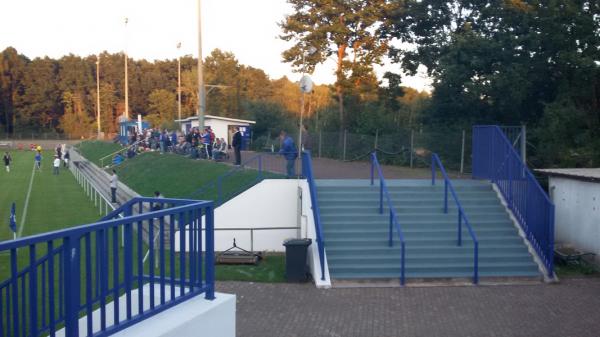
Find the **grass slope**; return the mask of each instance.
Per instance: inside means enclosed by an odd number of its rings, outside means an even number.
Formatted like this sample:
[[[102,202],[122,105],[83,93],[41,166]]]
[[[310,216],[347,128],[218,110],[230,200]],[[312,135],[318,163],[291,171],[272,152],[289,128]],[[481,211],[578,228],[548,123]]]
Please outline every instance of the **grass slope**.
[[[92,162],[99,166],[100,166],[100,159],[117,151],[123,148],[121,145],[110,142],[100,141],[85,141],[76,145],[76,147],[83,156]],[[111,161],[109,160],[105,160],[105,165]]]
[[[116,168],[118,175],[123,182],[137,192],[145,196],[152,196],[155,191],[159,190],[164,197],[181,198],[189,197],[200,188],[211,182],[215,182],[218,177],[230,171],[233,167],[226,164],[203,160],[192,160],[183,156],[169,153],[163,154],[156,152],[142,153],[132,160],[128,160]],[[241,169],[222,181],[222,194],[226,200],[245,188],[253,185],[257,177],[257,171],[252,169]],[[208,189],[204,193],[192,195],[197,199],[216,200],[218,192],[216,185]],[[266,174],[270,178],[280,177],[273,174]]]

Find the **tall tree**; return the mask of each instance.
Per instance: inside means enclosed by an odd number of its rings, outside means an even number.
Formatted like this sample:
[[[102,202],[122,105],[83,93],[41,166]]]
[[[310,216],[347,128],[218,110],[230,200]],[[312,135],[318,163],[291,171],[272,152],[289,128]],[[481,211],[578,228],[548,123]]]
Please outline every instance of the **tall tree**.
[[[344,108],[344,96],[353,88],[359,87],[363,78],[371,78],[373,64],[380,64],[388,49],[388,40],[380,38],[378,31],[383,18],[383,14],[399,6],[399,2],[383,0],[287,0],[294,7],[294,13],[286,17],[280,24],[283,32],[280,37],[286,41],[293,41],[294,45],[283,53],[284,62],[290,62],[299,71],[306,69],[309,73],[313,71],[316,64],[325,62],[330,56],[334,56],[336,63],[335,73],[336,77],[335,89],[338,101],[340,132],[346,127],[346,114]],[[312,47],[316,48],[316,52],[307,56],[307,51]]]

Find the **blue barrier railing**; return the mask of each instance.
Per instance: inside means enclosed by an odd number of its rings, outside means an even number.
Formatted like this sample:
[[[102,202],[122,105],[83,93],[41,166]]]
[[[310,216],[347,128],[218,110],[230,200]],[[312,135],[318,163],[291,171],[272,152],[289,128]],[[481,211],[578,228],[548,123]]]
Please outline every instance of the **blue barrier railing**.
[[[134,198],[97,223],[47,233],[0,243],[0,252],[9,252],[10,277],[0,284],[0,337],[17,336],[22,337],[55,336],[61,328],[67,337],[90,336],[109,336],[202,293],[208,299],[214,299],[214,223],[212,202],[176,199]],[[147,231],[152,238],[155,225],[162,239],[156,248],[143,236]],[[142,252],[147,248],[150,252],[150,263],[144,265]],[[186,253],[176,253],[176,230],[178,234],[179,245]],[[154,268],[154,259],[158,259],[158,267]],[[124,240],[124,246],[120,248],[120,239]],[[203,238],[202,227],[206,233]]]
[[[393,245],[393,229],[395,228],[399,238],[401,246],[401,274],[400,281],[401,285],[405,285],[405,241],[401,226],[397,218],[397,215],[390,196],[388,188],[375,152],[371,152],[371,186],[375,185],[374,184],[375,171],[377,172],[379,179],[380,200],[379,207],[379,213],[383,215],[384,201],[384,197],[385,195],[389,210],[389,220],[388,243],[391,248]]]
[[[316,238],[318,248],[321,277],[321,280],[325,280],[325,260],[324,262],[325,254],[324,248],[325,244],[323,239],[322,228],[319,205],[317,195],[317,191],[312,167],[312,160],[310,151],[303,151],[302,156],[302,174],[307,180],[309,188],[315,226]]]
[[[436,182],[436,167],[440,168],[444,181],[444,213],[448,213],[448,192],[450,192],[456,204],[458,215],[458,237],[457,242],[458,246],[462,246],[462,226],[463,220],[473,242],[474,248],[474,260],[473,283],[477,284],[479,280],[478,267],[478,251],[479,243],[474,231],[462,206],[449,177],[438,155],[433,152],[431,162],[432,184],[433,186]]]
[[[502,130],[497,126],[474,126],[473,131],[473,178],[487,179],[495,183],[531,244],[546,267],[549,277],[553,277],[554,271],[553,251],[554,245],[554,205],[514,148]]]

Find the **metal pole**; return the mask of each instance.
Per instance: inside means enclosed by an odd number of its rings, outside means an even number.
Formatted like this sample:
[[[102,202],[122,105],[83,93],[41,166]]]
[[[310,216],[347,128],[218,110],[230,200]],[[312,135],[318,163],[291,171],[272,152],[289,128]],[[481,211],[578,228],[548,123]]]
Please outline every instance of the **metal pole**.
[[[375,151],[378,147],[378,130],[377,128],[374,142],[374,149]]]
[[[97,92],[97,128],[98,138],[100,138],[101,134],[101,116],[100,97],[100,93],[99,76],[99,72],[100,56],[99,54],[96,63],[96,72]]]
[[[201,0],[198,0],[198,84],[199,95],[198,118],[200,131],[204,129],[205,109],[206,101],[204,84],[203,75],[203,70],[202,47],[202,29],[201,18],[202,18],[201,11]]]
[[[319,130],[319,142],[318,153],[318,157],[321,158],[322,141],[322,132],[323,131]]]
[[[410,168],[413,168],[413,164],[414,148],[414,130],[411,129],[411,133],[410,148]]]
[[[463,174],[464,172],[464,161],[465,147],[465,143],[466,131],[464,130],[462,130],[462,139],[461,154],[461,158],[460,173]]]
[[[347,131],[348,130],[344,129],[343,140],[343,160],[346,160],[346,153],[347,137]]]
[[[177,57],[178,63],[178,91],[177,89],[178,95],[178,120],[180,120],[180,127],[181,125],[181,76],[181,71],[180,54],[179,50],[180,50],[181,45],[180,41],[177,45],[178,53],[178,59]]]
[[[124,56],[125,58],[124,63],[125,61],[125,116],[128,120],[129,118],[129,114],[128,93],[128,63],[127,46],[125,46]],[[125,18],[125,27],[127,27],[128,22],[128,18]],[[125,36],[126,34],[127,36],[127,30],[126,32]]]
[[[521,157],[524,165],[526,165],[526,126],[524,123],[521,127]]]

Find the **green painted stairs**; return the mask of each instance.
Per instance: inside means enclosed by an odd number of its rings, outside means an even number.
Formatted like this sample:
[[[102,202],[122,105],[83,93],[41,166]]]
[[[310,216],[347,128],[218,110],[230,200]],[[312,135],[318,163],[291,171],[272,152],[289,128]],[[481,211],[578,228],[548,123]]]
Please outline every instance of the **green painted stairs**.
[[[368,180],[316,180],[318,197],[329,270],[332,280],[359,279],[387,279],[400,277],[400,245],[397,235],[394,231],[394,247],[388,247],[389,210],[384,201],[384,213],[379,215],[379,191],[378,180],[373,187]],[[449,278],[467,278],[473,276],[473,244],[465,226],[463,226],[463,246],[457,246],[457,213],[454,201],[449,194],[449,210],[446,215],[443,211],[444,189],[443,180],[432,186],[430,180],[386,180],[405,238],[406,246],[406,279]],[[463,207],[479,241],[479,273],[481,278],[513,278],[526,277],[541,278],[541,274],[523,239],[519,235],[506,210],[489,182],[470,180],[454,180],[453,184]]]

